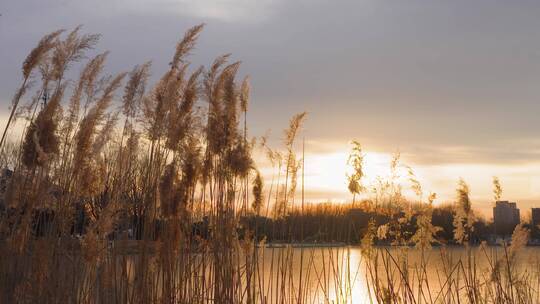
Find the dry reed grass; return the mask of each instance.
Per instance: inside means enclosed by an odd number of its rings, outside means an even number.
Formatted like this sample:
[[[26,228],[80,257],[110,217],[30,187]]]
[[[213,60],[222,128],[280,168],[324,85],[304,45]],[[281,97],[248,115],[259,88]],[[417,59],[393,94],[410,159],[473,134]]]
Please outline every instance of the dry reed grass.
[[[399,234],[409,217],[410,206],[402,199],[400,187],[392,181],[380,181],[373,194],[371,208],[386,207],[388,212],[407,211],[397,223],[377,229],[371,220],[362,242],[362,258],[352,261],[352,247],[336,248],[296,249],[288,245],[283,248],[265,248],[265,241],[257,239],[257,230],[240,232],[240,219],[250,207],[256,215],[273,212],[277,218],[300,212],[340,213],[344,211],[332,205],[326,210],[313,210],[295,201],[300,168],[303,195],[303,158],[296,157],[296,142],[306,113],[295,115],[285,133],[284,151],[270,149],[262,142],[274,167],[274,177],[266,189],[251,157],[255,143],[247,138],[247,116],[250,87],[248,77],[238,84],[239,62],[229,63],[230,55],[219,56],[208,69],[200,68],[190,72],[188,58],[203,27],[199,25],[190,29],[176,47],[170,66],[155,86],[147,89],[151,63],[135,66],[131,72],[112,76],[102,75],[107,53],[99,54],[86,63],[73,88],[63,75],[69,68],[85,59],[85,51],[94,47],[99,35],[81,35],[79,26],[62,38],[63,31],[57,31],[44,37],[23,63],[23,82],[14,99],[11,114],[1,141],[1,165],[11,167],[13,175],[5,178],[6,190],[2,198],[6,209],[0,213],[0,303],[349,303],[364,300],[382,303],[538,303],[539,272],[518,271],[518,256],[527,239],[527,231],[520,226],[515,230],[512,245],[503,247],[504,256],[497,256],[483,245],[481,251],[489,262],[491,275],[487,276],[474,266],[476,257],[469,249],[466,256],[455,260],[442,248],[440,257],[443,267],[436,290],[428,274],[430,248],[438,229],[431,224],[432,193],[424,203],[421,186],[410,169],[408,175],[421,207],[417,233],[412,236]],[[26,114],[29,121],[21,143],[7,143],[4,139],[20,102],[29,88],[28,80],[39,72],[41,85]],[[459,241],[466,242],[473,216],[466,183],[461,181],[458,188],[456,234]],[[363,154],[359,144],[355,145],[350,161],[355,172],[348,178],[354,206],[357,195],[367,190],[362,181]],[[422,257],[416,265],[409,265],[409,248],[396,251],[373,247],[374,241],[392,233],[398,244],[414,241]],[[354,292],[358,277],[363,277],[366,293],[361,300]],[[127,80],[118,110],[112,106],[126,76]],[[398,175],[399,159],[397,154],[392,165],[393,179]],[[203,101],[205,112],[195,106]]]

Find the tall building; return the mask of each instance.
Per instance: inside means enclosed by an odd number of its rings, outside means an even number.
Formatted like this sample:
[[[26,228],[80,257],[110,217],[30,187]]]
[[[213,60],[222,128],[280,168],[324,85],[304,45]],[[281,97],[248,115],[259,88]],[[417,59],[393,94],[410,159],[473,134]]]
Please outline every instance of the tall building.
[[[516,206],[516,202],[502,201],[497,201],[495,206],[493,209],[493,216],[495,229],[495,233],[499,235],[511,235],[514,229],[520,222],[520,211]]]
[[[537,228],[540,224],[540,208],[532,208],[531,211],[532,218],[531,221],[533,227]]]

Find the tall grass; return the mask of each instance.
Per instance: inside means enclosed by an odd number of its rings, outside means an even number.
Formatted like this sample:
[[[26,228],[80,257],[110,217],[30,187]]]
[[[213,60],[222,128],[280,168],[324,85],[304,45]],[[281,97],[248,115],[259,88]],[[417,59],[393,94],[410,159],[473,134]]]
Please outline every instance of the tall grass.
[[[412,236],[400,234],[400,228],[410,220],[410,208],[402,197],[399,186],[392,181],[382,182],[374,190],[372,209],[383,207],[399,216],[399,222],[378,228],[372,220],[362,241],[362,256],[356,256],[354,247],[320,248],[269,247],[258,236],[258,228],[242,227],[241,218],[249,213],[279,218],[309,211],[304,202],[304,153],[298,158],[297,143],[305,113],[294,115],[286,132],[283,151],[269,148],[264,138],[261,142],[274,167],[273,180],[266,186],[252,159],[252,150],[258,146],[248,136],[249,79],[238,82],[239,62],[230,62],[231,55],[218,56],[207,68],[191,68],[189,57],[204,26],[190,28],[176,46],[169,67],[154,85],[148,83],[151,67],[150,62],[135,66],[130,72],[104,75],[107,52],[88,59],[85,53],[96,45],[99,35],[80,35],[80,27],[66,34],[61,30],[45,36],[29,54],[22,67],[22,83],[15,95],[10,115],[1,142],[1,166],[12,170],[3,172],[2,210],[0,216],[0,303],[346,303],[366,301],[384,303],[501,303],[538,303],[538,272],[518,272],[518,254],[528,232],[519,226],[511,246],[505,246],[503,257],[485,246],[480,248],[489,263],[489,276],[476,267],[473,253],[455,260],[442,249],[440,259],[443,266],[436,288],[428,275],[431,259],[430,252],[437,230],[431,223],[432,194],[424,203],[421,187],[411,170],[409,176],[422,207],[416,234]],[[375,238],[382,239],[391,233],[397,243],[401,245],[413,240],[422,256],[417,264],[410,266],[406,247],[396,251],[373,246]],[[349,184],[354,206],[357,195],[364,192],[361,149],[358,143],[350,160],[354,168]],[[460,185],[459,207],[456,227],[466,237],[471,213],[465,182]],[[21,140],[6,141],[16,118],[23,118]],[[37,93],[27,104],[21,105],[31,84],[38,85]],[[65,79],[69,69],[81,65],[79,79]],[[280,229],[273,234],[292,235],[292,229],[301,229],[300,241],[304,241],[304,224],[287,231]],[[392,169],[396,179],[399,158],[396,154]],[[299,178],[301,183],[301,202],[296,201]],[[361,296],[355,292],[359,286],[366,292]]]

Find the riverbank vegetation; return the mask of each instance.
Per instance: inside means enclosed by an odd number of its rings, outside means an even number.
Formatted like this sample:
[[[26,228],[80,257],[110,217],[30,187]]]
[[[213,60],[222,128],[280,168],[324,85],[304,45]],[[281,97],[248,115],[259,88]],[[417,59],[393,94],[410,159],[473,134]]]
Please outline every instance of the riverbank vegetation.
[[[170,65],[154,85],[147,82],[152,71],[150,62],[136,65],[131,71],[110,75],[104,73],[108,52],[87,56],[99,41],[99,35],[81,34],[81,28],[47,34],[30,53],[23,64],[21,85],[14,96],[10,116],[0,144],[2,205],[0,218],[0,303],[302,303],[325,302],[346,303],[368,299],[381,303],[538,303],[540,280],[537,272],[518,271],[517,258],[528,237],[529,230],[519,225],[502,256],[493,255],[486,246],[483,252],[489,260],[489,276],[476,267],[469,243],[474,242],[481,230],[471,205],[467,184],[460,180],[455,206],[433,208],[434,194],[425,193],[411,168],[401,166],[397,155],[392,163],[392,175],[398,175],[398,168],[407,168],[406,178],[417,199],[405,200],[394,177],[375,185],[369,200],[356,201],[369,185],[363,185],[362,148],[356,142],[349,162],[353,168],[348,187],[353,197],[352,208],[333,206],[308,207],[304,202],[303,153],[298,139],[306,113],[293,116],[285,132],[282,149],[270,148],[266,139],[251,139],[248,130],[250,78],[237,79],[241,65],[228,54],[219,56],[206,67],[195,68],[188,62],[203,25],[189,29],[173,50]],[[268,240],[308,242],[341,240],[362,245],[362,258],[352,261],[349,248],[311,250],[263,249]],[[455,260],[441,249],[442,270],[437,291],[426,275],[430,261],[426,252],[443,238],[465,246],[468,254]],[[263,180],[252,157],[254,149],[264,149],[275,171],[272,181]],[[372,247],[377,242],[398,245],[414,245],[416,249],[401,248],[398,253]],[[357,275],[363,276],[367,294],[360,300],[353,293]],[[422,258],[414,265],[408,265],[408,250],[418,250]],[[21,138],[11,136],[14,123],[22,128]],[[81,70],[78,79],[66,78],[76,66]]]

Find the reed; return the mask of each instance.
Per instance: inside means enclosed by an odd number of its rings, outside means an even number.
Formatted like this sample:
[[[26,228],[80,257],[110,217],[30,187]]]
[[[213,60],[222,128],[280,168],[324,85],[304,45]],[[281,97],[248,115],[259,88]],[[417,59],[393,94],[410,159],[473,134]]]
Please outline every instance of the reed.
[[[0,182],[3,206],[0,215],[0,303],[429,303],[535,303],[539,302],[540,266],[533,270],[520,268],[519,257],[527,240],[528,230],[521,226],[515,229],[511,244],[495,249],[483,245],[477,248],[467,245],[467,255],[453,256],[446,246],[437,251],[430,246],[437,244],[440,229],[432,224],[434,193],[424,198],[422,187],[411,169],[401,165],[398,153],[392,162],[390,180],[381,180],[371,188],[363,183],[363,154],[359,143],[355,143],[349,163],[353,168],[348,187],[354,198],[351,206],[307,205],[304,199],[304,144],[298,159],[298,140],[306,113],[294,115],[286,131],[282,149],[270,148],[264,138],[259,145],[248,137],[249,78],[238,81],[240,62],[229,63],[230,55],[219,56],[208,68],[190,69],[189,57],[203,28],[200,24],[188,30],[174,50],[170,65],[156,84],[149,84],[150,62],[135,66],[128,74],[104,75],[107,52],[100,54],[84,62],[86,51],[94,47],[100,35],[82,35],[80,26],[67,33],[57,31],[45,36],[23,63],[23,81],[14,98],[12,110],[1,141],[0,163],[4,168]],[[397,221],[380,226],[375,217],[366,221],[362,234],[357,235],[362,254],[351,244],[340,247],[307,247],[308,222],[300,220],[296,226],[273,226],[273,239],[289,240],[288,244],[268,243],[261,235],[262,225],[249,226],[244,222],[249,215],[259,218],[272,216],[278,223],[303,216],[326,218],[331,236],[351,236],[353,225],[339,231],[330,218],[346,214],[352,208],[384,213]],[[454,219],[456,241],[468,244],[474,218],[467,183],[459,181]],[[33,77],[40,86],[21,114],[28,122],[20,141],[4,141]],[[257,148],[262,146],[273,166],[273,179],[265,184],[252,156]],[[404,198],[397,180],[403,167],[417,199],[412,203]],[[374,246],[388,237],[397,245],[415,244],[415,248]],[[81,65],[78,80],[64,79],[68,69]],[[477,264],[478,257],[488,262],[489,276]],[[428,273],[433,264],[439,271],[436,282]],[[369,196],[358,207],[356,200],[360,193]],[[416,227],[415,234],[404,233],[410,225]],[[412,252],[419,253],[420,258],[413,261]],[[301,190],[301,204],[296,200]]]

